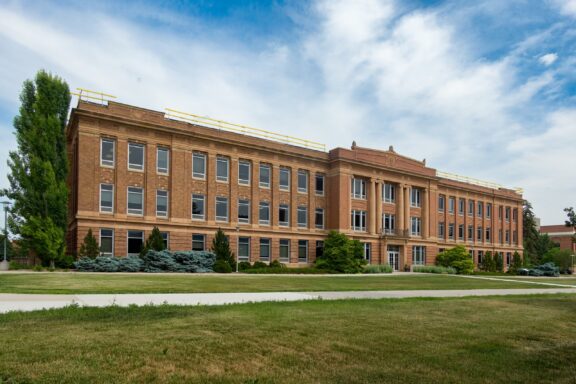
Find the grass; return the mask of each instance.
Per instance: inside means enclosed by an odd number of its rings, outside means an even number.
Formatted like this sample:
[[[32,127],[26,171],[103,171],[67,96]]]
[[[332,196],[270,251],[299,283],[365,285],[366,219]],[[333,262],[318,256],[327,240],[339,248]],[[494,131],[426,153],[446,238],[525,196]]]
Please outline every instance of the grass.
[[[108,383],[156,382],[161,383],[378,383],[574,383],[576,379],[576,295],[541,295],[492,298],[357,300],[246,304],[215,307],[193,307],[69,308],[46,311],[0,315],[0,351],[0,382],[75,383],[79,382]]]
[[[368,290],[419,290],[442,289],[495,289],[518,288],[546,288],[547,286],[500,281],[473,279],[444,275],[396,275],[320,276],[286,276],[238,275],[134,274],[70,273],[50,273],[16,273],[0,274],[0,293],[69,294],[96,293],[190,293],[213,292],[260,292],[283,291],[325,291]]]

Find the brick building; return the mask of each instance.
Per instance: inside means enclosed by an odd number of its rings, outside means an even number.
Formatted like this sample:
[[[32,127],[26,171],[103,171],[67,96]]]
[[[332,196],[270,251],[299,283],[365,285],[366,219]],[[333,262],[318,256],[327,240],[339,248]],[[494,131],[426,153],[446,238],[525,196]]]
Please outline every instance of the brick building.
[[[558,243],[561,250],[570,250],[574,254],[576,254],[576,230],[572,227],[568,227],[564,225],[548,225],[546,226],[540,226],[539,229],[540,234],[547,234],[553,242]]]
[[[89,228],[96,234],[104,254],[123,256],[137,252],[155,224],[162,231],[170,250],[209,249],[216,228],[221,227],[229,237],[232,248],[240,260],[278,260],[291,265],[312,263],[322,250],[323,241],[329,230],[338,230],[364,243],[366,258],[373,264],[391,263],[397,270],[413,264],[433,264],[438,251],[460,244],[465,245],[477,263],[487,251],[502,253],[509,262],[514,251],[522,252],[522,197],[519,191],[441,173],[419,161],[401,155],[392,150],[377,150],[352,145],[351,149],[337,148],[326,152],[170,119],[164,113],[113,102],[103,105],[80,101],[72,111],[67,131],[67,143],[70,160],[70,216],[67,242],[69,250],[78,250]]]

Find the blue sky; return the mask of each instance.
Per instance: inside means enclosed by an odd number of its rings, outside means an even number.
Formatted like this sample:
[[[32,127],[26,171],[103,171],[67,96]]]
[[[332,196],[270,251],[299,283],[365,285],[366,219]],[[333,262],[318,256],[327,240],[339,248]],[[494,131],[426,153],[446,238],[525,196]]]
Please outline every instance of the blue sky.
[[[398,152],[419,159],[426,158],[430,167],[524,189],[543,224],[562,223],[564,207],[576,205],[576,162],[573,155],[576,144],[576,0],[552,0],[418,1],[414,0],[223,1],[0,1],[0,174],[0,188],[7,185],[6,153],[16,147],[11,124],[18,108],[21,83],[42,67],[66,79],[72,88],[82,87],[115,94],[119,101],[159,110],[169,107],[324,142],[329,147],[348,147],[354,139],[359,145],[385,149],[392,144]]]

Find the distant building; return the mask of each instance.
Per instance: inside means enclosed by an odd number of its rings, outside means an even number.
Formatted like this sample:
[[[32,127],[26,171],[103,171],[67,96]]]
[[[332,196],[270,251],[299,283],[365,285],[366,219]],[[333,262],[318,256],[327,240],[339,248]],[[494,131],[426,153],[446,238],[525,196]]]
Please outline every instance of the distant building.
[[[545,226],[540,226],[540,234],[547,234],[553,242],[558,243],[561,249],[565,249],[569,250],[573,253],[576,253],[576,230],[572,227],[568,227],[564,225],[547,225]]]

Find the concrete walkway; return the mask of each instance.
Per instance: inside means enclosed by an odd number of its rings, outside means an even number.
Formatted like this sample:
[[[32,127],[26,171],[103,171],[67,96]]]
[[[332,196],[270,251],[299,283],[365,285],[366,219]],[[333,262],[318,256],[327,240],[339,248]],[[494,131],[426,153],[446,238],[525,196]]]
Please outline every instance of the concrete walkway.
[[[96,294],[62,295],[12,294],[0,294],[0,314],[12,311],[29,311],[54,308],[60,308],[72,305],[95,307],[141,305],[160,305],[164,304],[179,305],[218,305],[254,302],[285,301],[357,299],[404,298],[427,297],[445,298],[450,297],[523,295],[566,293],[576,294],[576,288],[548,288],[544,289],[483,289],[461,290],[414,290],[392,291],[353,291],[303,292],[270,292],[248,293],[209,293],[187,294]]]

